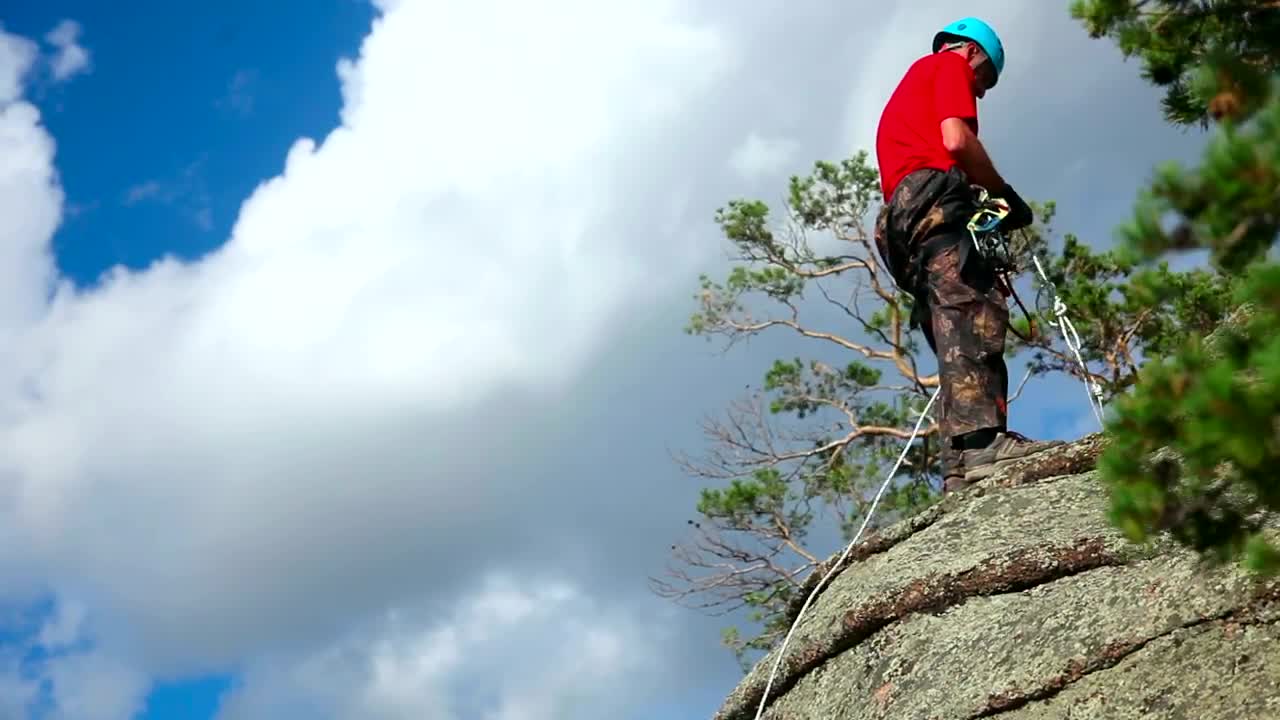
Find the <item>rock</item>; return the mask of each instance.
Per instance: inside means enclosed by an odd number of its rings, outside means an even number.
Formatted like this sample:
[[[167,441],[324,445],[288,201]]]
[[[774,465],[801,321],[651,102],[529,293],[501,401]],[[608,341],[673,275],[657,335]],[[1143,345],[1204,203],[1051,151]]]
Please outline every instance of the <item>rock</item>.
[[[775,720],[943,720],[994,717],[1022,720],[1093,718],[1280,718],[1280,584],[1260,581],[1234,566],[1214,567],[1167,540],[1140,547],[1125,540],[1106,520],[1107,497],[1092,468],[1104,444],[1099,434],[1023,461],[913,517],[871,536],[854,551],[806,611],[789,644],[771,690],[764,718]],[[717,713],[714,720],[753,720],[776,656],[777,647],[749,672]],[[831,564],[811,578],[806,594]]]

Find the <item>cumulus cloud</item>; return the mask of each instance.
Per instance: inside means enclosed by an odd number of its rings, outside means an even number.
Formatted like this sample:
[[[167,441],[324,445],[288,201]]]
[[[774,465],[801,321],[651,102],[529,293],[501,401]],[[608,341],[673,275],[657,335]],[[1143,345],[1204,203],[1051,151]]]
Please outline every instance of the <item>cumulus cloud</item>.
[[[90,63],[90,52],[78,43],[82,29],[78,22],[71,20],[63,20],[45,35],[45,40],[57,50],[50,60],[54,80],[61,82],[88,70]]]
[[[33,105],[22,100],[22,84],[37,58],[36,47],[29,41],[0,31],[0,156],[5,159],[0,165],[0,242],[0,281],[6,286],[4,302],[0,304],[0,336],[11,343],[18,328],[30,327],[43,312],[45,296],[53,276],[48,242],[60,219],[63,197],[52,162],[55,143],[40,126],[39,113]]]
[[[7,522],[57,583],[82,582],[132,631],[154,667],[185,668],[237,661],[267,640],[296,640],[429,582],[406,574],[406,567],[451,568],[449,546],[523,495],[492,450],[516,448],[544,398],[564,393],[635,301],[669,291],[656,271],[689,266],[693,257],[679,235],[652,237],[647,227],[619,233],[615,221],[642,193],[650,227],[663,227],[681,210],[679,184],[660,182],[645,161],[726,63],[725,42],[715,32],[682,20],[673,1],[621,7],[566,1],[557,6],[490,3],[389,5],[354,60],[340,62],[342,124],[323,140],[299,139],[285,159],[282,175],[264,182],[244,204],[227,245],[197,264],[162,261],[143,272],[116,271],[91,292],[61,285],[45,310],[5,344],[0,471],[8,480]],[[32,157],[22,190],[57,211],[50,184],[51,145],[27,108],[23,151]],[[47,248],[52,221],[20,229],[4,249]],[[6,308],[43,305],[43,288],[29,282],[7,287]],[[48,256],[27,254],[6,266],[48,273]]]
[[[664,638],[627,611],[604,606],[577,587],[563,583],[491,575],[484,584],[465,593],[445,612],[432,612],[425,608],[391,610],[336,642],[299,656],[274,659],[251,666],[239,687],[225,700],[219,720],[277,717],[348,718],[395,720],[486,718],[493,720],[568,720],[626,716],[628,705],[652,690]]]

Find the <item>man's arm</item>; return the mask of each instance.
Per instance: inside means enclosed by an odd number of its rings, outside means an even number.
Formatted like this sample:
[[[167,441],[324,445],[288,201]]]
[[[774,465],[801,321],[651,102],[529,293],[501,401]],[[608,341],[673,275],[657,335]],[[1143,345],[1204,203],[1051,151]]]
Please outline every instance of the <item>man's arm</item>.
[[[996,170],[984,147],[965,121],[955,116],[941,121],[943,144],[970,180],[984,187],[994,196],[1000,197],[1010,204],[1010,212],[1004,223],[1005,227],[1013,230],[1031,225],[1034,221],[1033,211]]]
[[[1006,188],[1006,182],[999,174],[981,142],[966,122],[959,117],[948,117],[940,123],[943,145],[970,179],[997,196]]]

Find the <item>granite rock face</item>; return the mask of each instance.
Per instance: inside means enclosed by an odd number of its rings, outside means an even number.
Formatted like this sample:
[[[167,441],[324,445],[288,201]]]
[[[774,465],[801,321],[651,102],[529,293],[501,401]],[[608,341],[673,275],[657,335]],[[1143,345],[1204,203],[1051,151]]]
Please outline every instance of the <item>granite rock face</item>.
[[[996,717],[1012,720],[1142,719],[1147,720],[1280,719],[1280,583],[1259,581],[1234,567],[1211,567],[1169,542],[1140,547],[1128,542],[1106,522],[1106,494],[1092,470],[1103,441],[1096,435],[1028,459],[912,518],[865,539],[813,602],[794,633],[771,689],[764,718],[771,720],[961,720]],[[776,656],[777,648],[752,669],[716,714],[715,720],[753,720]]]

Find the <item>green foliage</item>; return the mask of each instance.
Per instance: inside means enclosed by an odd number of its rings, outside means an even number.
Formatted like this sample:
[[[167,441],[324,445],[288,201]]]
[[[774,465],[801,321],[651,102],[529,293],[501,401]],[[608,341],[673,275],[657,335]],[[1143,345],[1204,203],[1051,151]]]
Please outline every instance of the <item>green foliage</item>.
[[[1125,250],[1094,251],[1075,234],[1064,234],[1060,252],[1050,251],[1056,203],[1033,204],[1038,222],[1030,228],[1014,234],[1010,248],[1017,265],[1030,276],[1031,293],[1027,295],[1027,310],[1036,323],[1033,333],[1030,318],[1015,305],[1011,310],[1012,333],[1007,346],[1007,356],[1025,356],[1031,378],[1059,372],[1082,378],[1078,360],[1065,345],[1058,330],[1048,325],[1056,318],[1052,302],[1055,295],[1067,308],[1081,342],[1081,356],[1088,369],[1088,380],[1100,387],[1106,403],[1134,383],[1143,360],[1163,355],[1189,334],[1205,335],[1218,325],[1232,307],[1230,278],[1206,270],[1174,271],[1165,264],[1142,268]],[[1036,271],[1031,255],[1037,255],[1052,287],[1045,285]]]
[[[1113,440],[1099,467],[1111,491],[1113,521],[1133,540],[1144,540],[1162,531],[1213,559],[1241,559],[1249,568],[1268,573],[1280,572],[1280,555],[1262,533],[1280,509],[1280,390],[1280,267],[1266,258],[1280,231],[1280,99],[1275,86],[1280,28],[1276,3],[1213,2],[1118,3],[1096,0],[1073,7],[1094,34],[1114,37],[1126,53],[1144,56],[1152,82],[1170,87],[1165,107],[1176,121],[1210,116],[1221,121],[1198,169],[1164,166],[1139,201],[1134,219],[1122,229],[1126,261],[1150,262],[1171,251],[1207,249],[1214,267],[1226,275],[1233,303],[1245,309],[1215,331],[1207,343],[1203,331],[1162,339],[1160,358],[1144,366],[1131,392],[1117,399],[1107,429]],[[1135,284],[1134,295],[1148,302],[1178,302],[1182,288],[1156,280]],[[1173,454],[1155,454],[1164,447]]]
[[[1140,257],[1151,257],[1170,250],[1209,248],[1215,265],[1226,272],[1239,272],[1266,252],[1274,242],[1280,221],[1280,202],[1275,190],[1280,182],[1280,103],[1275,99],[1242,126],[1231,123],[1222,126],[1207,148],[1201,168],[1191,171],[1172,163],[1163,167],[1152,185],[1142,196],[1133,221],[1122,229],[1124,240]],[[1164,220],[1174,214],[1183,219],[1172,231],[1166,231]]]
[[[808,372],[799,357],[793,361],[777,360],[765,375],[764,390],[775,393],[769,409],[773,413],[791,413],[802,420],[845,398],[852,398],[862,391],[877,388],[883,371],[859,361],[852,361],[841,371],[836,371],[821,363],[811,363]]]
[[[840,233],[851,227],[860,227],[872,202],[880,199],[879,178],[878,171],[869,164],[867,151],[860,151],[838,164],[825,161],[816,161],[813,174],[804,177],[794,176],[790,180],[788,196],[789,206],[805,226],[817,230],[825,230]]]
[[[1166,91],[1162,106],[1168,119],[1179,124],[1207,123],[1210,118],[1253,113],[1265,100],[1264,87],[1280,66],[1280,5],[1254,0],[1073,0],[1070,14],[1081,21],[1092,37],[1111,37],[1126,56],[1139,56],[1143,63],[1143,77]]]
[[[1081,356],[1089,368],[1089,379],[1101,388],[1104,402],[1108,402],[1134,383],[1143,360],[1163,356],[1189,335],[1203,335],[1213,331],[1231,309],[1232,278],[1201,269],[1174,272],[1165,262],[1153,267],[1140,267],[1126,250],[1093,251],[1074,234],[1065,234],[1060,253],[1049,253],[1045,235],[1049,234],[1055,207],[1050,203],[1041,210],[1039,224],[1029,232],[1039,236],[1024,241],[1024,247],[1037,251],[1052,288],[1046,287],[1033,272],[1036,299],[1033,312],[1041,322],[1033,338],[1027,317],[1015,315],[1011,320],[1016,332],[1008,346],[1009,356],[1028,351],[1028,368],[1033,376],[1059,372],[1080,376],[1078,361],[1063,345],[1057,331],[1042,324],[1055,318],[1051,302],[1055,293],[1068,309],[1081,341]],[[1021,266],[1034,268],[1028,256]]]

